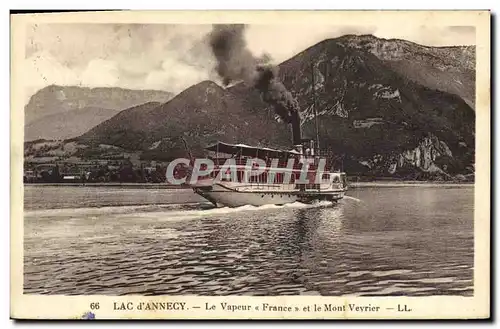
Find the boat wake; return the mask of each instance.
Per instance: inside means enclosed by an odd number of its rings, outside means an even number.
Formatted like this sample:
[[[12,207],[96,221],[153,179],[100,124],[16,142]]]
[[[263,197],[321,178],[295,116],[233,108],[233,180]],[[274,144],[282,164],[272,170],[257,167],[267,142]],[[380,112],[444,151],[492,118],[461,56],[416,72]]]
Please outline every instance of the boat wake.
[[[158,205],[115,206],[99,207],[75,208],[29,210],[24,213],[25,218],[38,220],[45,219],[62,219],[66,218],[77,219],[96,219],[100,217],[107,219],[112,217],[129,218],[135,218],[139,217],[146,218],[155,218],[159,220],[185,219],[192,218],[200,218],[241,212],[274,210],[279,209],[292,209],[322,207],[332,206],[332,202],[322,201],[311,204],[306,204],[298,202],[282,205],[269,205],[257,206],[247,205],[239,207],[215,207],[209,203],[172,204]]]
[[[45,209],[25,210],[24,213],[25,218],[30,218],[32,217],[37,219],[44,218],[62,217],[69,216],[107,215],[158,212],[166,212],[183,209],[187,210],[196,209],[205,209],[214,207],[208,202],[205,203],[195,202],[193,203],[161,204],[156,204],[120,205],[113,205],[98,207],[63,208],[49,209]]]
[[[344,199],[352,200],[356,202],[363,202],[362,200],[357,198],[345,195],[343,198]]]
[[[178,211],[170,211],[160,212],[153,214],[149,213],[133,214],[133,216],[145,216],[158,215],[158,219],[161,220],[160,215],[165,220],[171,220],[205,218],[207,217],[218,216],[235,213],[242,212],[267,211],[279,209],[292,209],[311,208],[331,206],[332,202],[321,201],[313,204],[306,204],[297,202],[281,205],[272,205],[272,204],[260,206],[247,205],[238,207],[214,207],[210,209],[198,209]]]

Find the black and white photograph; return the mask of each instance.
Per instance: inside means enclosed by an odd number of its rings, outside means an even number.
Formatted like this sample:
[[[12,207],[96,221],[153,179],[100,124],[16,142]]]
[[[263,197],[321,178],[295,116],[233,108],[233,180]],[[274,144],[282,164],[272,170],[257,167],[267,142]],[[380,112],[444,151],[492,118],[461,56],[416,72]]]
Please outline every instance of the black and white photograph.
[[[364,24],[345,12],[321,23],[287,19],[261,22],[157,22],[73,21],[24,20],[18,65],[18,106],[11,111],[21,114],[19,164],[23,182],[18,181],[22,248],[18,278],[23,296],[119,296],[106,305],[109,312],[179,310],[233,312],[257,311],[305,317],[315,310],[378,317],[379,311],[411,316],[411,307],[398,302],[382,306],[376,305],[377,297],[477,297],[477,272],[478,265],[477,244],[477,177],[490,169],[478,166],[479,146],[479,134],[489,132],[489,124],[479,128],[478,117],[489,116],[489,85],[478,85],[479,54],[478,20],[489,24],[488,12],[471,12],[471,19],[438,24],[408,19],[404,25],[390,25],[375,13]],[[256,307],[221,302],[205,303],[182,302],[166,305],[160,296],[351,297],[351,305],[338,299],[314,304],[310,310],[283,302],[255,302]],[[97,318],[105,303],[96,300],[81,317]],[[149,296],[143,304],[127,301],[127,296]],[[369,303],[356,302],[357,297],[373,297]],[[326,317],[321,312],[309,317]]]

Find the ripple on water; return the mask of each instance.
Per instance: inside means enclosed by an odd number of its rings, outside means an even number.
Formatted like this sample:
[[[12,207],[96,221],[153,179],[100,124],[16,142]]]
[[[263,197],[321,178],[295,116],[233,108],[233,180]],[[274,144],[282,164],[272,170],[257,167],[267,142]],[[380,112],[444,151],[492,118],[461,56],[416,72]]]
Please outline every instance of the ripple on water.
[[[436,188],[395,188],[391,189],[357,189],[356,200],[348,198],[335,206],[293,204],[285,207],[277,206],[210,209],[206,204],[125,206],[72,209],[34,209],[25,213],[24,293],[51,294],[159,295],[164,294],[229,295],[348,295],[359,296],[400,295],[473,295],[473,246],[472,195],[469,190],[451,189],[439,194]],[[129,202],[133,202],[133,193],[126,193]],[[147,198],[143,190],[140,198]]]

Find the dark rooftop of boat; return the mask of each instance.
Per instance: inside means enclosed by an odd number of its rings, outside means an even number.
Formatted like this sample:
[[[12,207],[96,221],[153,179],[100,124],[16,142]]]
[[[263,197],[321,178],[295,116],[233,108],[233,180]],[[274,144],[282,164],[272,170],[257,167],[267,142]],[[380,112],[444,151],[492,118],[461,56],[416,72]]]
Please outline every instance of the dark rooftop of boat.
[[[247,156],[256,157],[260,155],[272,157],[273,156],[291,156],[301,154],[295,150],[285,150],[275,149],[263,147],[259,147],[251,146],[243,144],[230,144],[221,142],[217,142],[217,143],[210,146],[206,147],[206,150],[220,153],[231,154],[238,154],[242,156]]]

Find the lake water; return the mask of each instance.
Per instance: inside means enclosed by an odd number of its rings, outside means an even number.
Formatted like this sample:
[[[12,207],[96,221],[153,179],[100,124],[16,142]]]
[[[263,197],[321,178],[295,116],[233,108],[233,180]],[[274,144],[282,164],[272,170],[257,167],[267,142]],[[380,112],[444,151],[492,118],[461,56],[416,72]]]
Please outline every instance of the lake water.
[[[117,295],[131,294],[154,295],[162,294],[219,295],[320,295],[330,296],[351,295],[364,296],[387,295],[473,295],[473,185],[452,187],[431,186],[355,188],[349,191],[348,196],[337,204],[304,205],[299,203],[283,206],[224,208],[216,209],[189,190],[146,189],[94,187],[51,187],[25,186],[24,249],[24,292],[31,294],[94,294]]]

